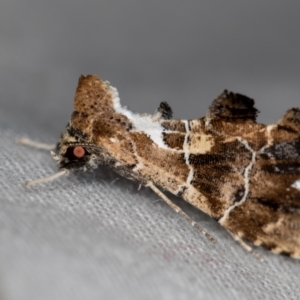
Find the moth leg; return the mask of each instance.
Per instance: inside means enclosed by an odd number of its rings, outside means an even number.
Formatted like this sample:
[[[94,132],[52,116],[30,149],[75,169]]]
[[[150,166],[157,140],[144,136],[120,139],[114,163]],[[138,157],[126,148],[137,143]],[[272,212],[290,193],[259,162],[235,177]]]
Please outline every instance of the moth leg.
[[[25,145],[38,149],[45,150],[49,151],[57,149],[56,148],[56,144],[49,144],[37,142],[27,138],[21,138],[16,140],[16,142],[19,144]]]
[[[27,187],[36,185],[47,182],[53,181],[62,176],[67,175],[69,174],[68,170],[64,169],[62,169],[57,172],[49,176],[33,180],[25,182],[23,185],[23,187]]]
[[[208,233],[197,223],[183,211],[180,207],[175,204],[167,197],[151,182],[147,182],[146,186],[150,187],[160,198],[164,201],[177,213],[183,217],[194,227],[198,230],[212,242],[215,242],[215,239]]]
[[[252,252],[252,253],[256,258],[262,262],[263,262],[263,259],[258,253],[254,252],[252,247],[250,246],[237,235],[228,230],[227,230],[231,236],[232,236],[234,240],[238,242],[246,251],[251,252]]]

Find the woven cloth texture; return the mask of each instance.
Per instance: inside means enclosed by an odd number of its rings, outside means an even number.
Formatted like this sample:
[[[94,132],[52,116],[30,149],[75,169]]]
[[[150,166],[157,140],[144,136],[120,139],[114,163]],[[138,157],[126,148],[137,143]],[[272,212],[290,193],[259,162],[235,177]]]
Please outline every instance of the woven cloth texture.
[[[300,42],[297,38],[299,29],[299,3],[278,2],[269,6],[268,2],[254,1],[242,5],[240,1],[181,2],[177,1],[49,1],[39,2],[10,0],[1,3],[0,16],[1,31],[0,40],[0,142],[0,300],[113,299],[239,299],[299,299],[299,261],[276,255],[260,248],[255,251],[265,259],[262,263],[252,254],[247,252],[216,222],[179,199],[167,194],[216,239],[216,244],[212,243],[144,186],[138,191],[139,184],[122,178],[101,166],[96,172],[69,176],[50,183],[26,189],[22,187],[22,182],[51,174],[58,168],[50,153],[15,144],[15,139],[24,136],[43,142],[55,143],[70,117],[77,80],[80,74],[94,73],[111,82],[119,90],[122,104],[140,112],[154,112],[160,101],[168,101],[179,118],[194,118],[203,116],[211,101],[226,87],[256,98],[261,122],[276,122],[286,109],[299,105],[299,64]]]

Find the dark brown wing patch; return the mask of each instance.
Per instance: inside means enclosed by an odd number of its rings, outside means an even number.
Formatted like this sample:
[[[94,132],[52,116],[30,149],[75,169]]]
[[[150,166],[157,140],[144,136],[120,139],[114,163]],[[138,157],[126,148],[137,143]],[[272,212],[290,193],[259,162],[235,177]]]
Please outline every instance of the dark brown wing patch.
[[[162,119],[168,120],[172,118],[173,114],[173,112],[170,106],[167,102],[161,102],[157,110],[158,113],[160,113]]]
[[[277,124],[284,127],[290,128],[295,131],[295,132],[300,133],[300,108],[292,108],[288,110],[278,122]]]
[[[255,121],[258,113],[258,110],[254,106],[254,100],[243,95],[237,93],[229,92],[226,89],[218,98],[214,100],[208,111],[206,116],[209,118],[214,119],[218,118],[223,119],[231,119],[246,120],[250,120]]]
[[[177,132],[173,133],[175,132],[169,133],[163,132],[163,139],[165,144],[169,147],[173,149],[180,150],[184,149],[183,148],[184,143],[185,139],[185,134]]]

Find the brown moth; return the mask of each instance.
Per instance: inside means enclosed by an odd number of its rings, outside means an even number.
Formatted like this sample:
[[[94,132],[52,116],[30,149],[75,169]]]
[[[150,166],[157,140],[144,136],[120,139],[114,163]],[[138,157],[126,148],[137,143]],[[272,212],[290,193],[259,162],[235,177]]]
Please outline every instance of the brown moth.
[[[166,102],[161,103],[154,115],[140,114],[134,113],[121,106],[117,90],[94,75],[80,76],[75,98],[74,109],[70,121],[57,146],[57,152],[51,154],[60,163],[59,172],[51,176],[25,183],[27,186],[51,180],[74,171],[84,171],[96,168],[99,164],[108,166],[124,177],[136,180],[152,189],[177,212],[186,218],[207,236],[212,239],[206,232],[163,194],[157,187],[161,188],[181,197],[186,201],[215,219],[231,233],[233,237],[249,250],[251,249],[244,241],[263,246],[277,253],[287,254],[295,258],[300,258],[300,108],[289,109],[276,124],[270,125],[259,124],[255,122],[258,111],[254,106],[254,101],[246,96],[225,91],[214,101],[203,118],[192,120],[172,120],[172,110]],[[23,139],[19,142],[47,149],[52,147]]]

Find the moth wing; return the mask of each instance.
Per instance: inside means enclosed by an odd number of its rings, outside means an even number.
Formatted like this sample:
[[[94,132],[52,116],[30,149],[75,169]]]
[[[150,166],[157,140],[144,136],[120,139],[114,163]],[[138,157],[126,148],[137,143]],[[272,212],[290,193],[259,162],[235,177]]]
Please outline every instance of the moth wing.
[[[74,107],[75,111],[89,115],[95,114],[108,108],[112,108],[112,102],[113,97],[117,95],[117,90],[111,87],[108,81],[101,80],[98,76],[94,75],[89,75],[85,76],[81,75],[79,79],[78,84],[76,91],[74,103]]]
[[[255,108],[254,104],[254,100],[248,97],[241,94],[230,92],[229,93],[226,89],[220,96],[215,99],[209,108],[205,118],[213,119],[242,120],[244,121],[249,120],[255,121],[259,111]]]
[[[262,179],[258,179],[258,183],[266,181],[268,185],[259,193],[268,193],[262,198],[267,199],[272,199],[265,204],[273,203],[276,206],[283,210],[291,210],[289,211],[299,210],[299,219],[300,217],[300,108],[292,108],[287,111],[270,132],[270,145],[263,148],[258,155],[257,163],[257,167],[261,169],[261,173]]]
[[[292,108],[288,110],[277,123],[277,124],[281,126],[290,128],[299,133],[300,133],[300,108]]]
[[[173,113],[172,109],[168,103],[166,102],[161,102],[158,108],[155,112],[152,117],[153,120],[160,120],[158,119],[164,120],[168,120],[172,119]]]
[[[277,194],[282,196],[276,199],[283,199],[284,202],[279,204],[284,206],[284,209],[300,209],[300,108],[290,108],[277,123],[278,126],[274,126],[273,130],[270,131],[271,144],[260,151],[259,158],[259,165],[264,173],[265,178],[274,181],[274,187],[268,191],[276,198]]]

